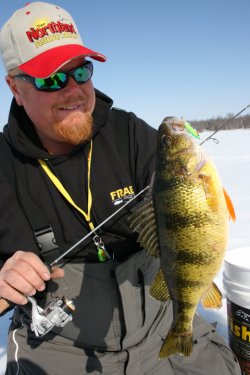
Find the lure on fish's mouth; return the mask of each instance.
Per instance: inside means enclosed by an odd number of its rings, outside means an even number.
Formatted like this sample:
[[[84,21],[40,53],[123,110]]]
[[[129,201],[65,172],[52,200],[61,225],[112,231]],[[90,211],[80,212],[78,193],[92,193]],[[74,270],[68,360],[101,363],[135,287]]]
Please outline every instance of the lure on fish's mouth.
[[[200,138],[199,134],[195,128],[191,126],[191,124],[190,123],[186,121],[184,125],[185,128],[188,133],[191,134],[194,138],[198,139]]]
[[[182,119],[183,118],[179,119],[178,118],[171,116],[164,118],[163,122],[167,122],[169,126],[172,126],[173,130],[175,129],[179,131],[185,131],[189,134],[193,136],[194,138],[199,139],[200,137],[198,131],[188,122]]]

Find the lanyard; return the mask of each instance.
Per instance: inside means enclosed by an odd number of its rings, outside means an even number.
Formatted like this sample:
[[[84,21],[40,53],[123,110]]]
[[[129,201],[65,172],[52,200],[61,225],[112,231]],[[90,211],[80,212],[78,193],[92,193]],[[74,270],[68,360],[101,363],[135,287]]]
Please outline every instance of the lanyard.
[[[85,219],[91,231],[95,230],[94,224],[92,223],[90,215],[92,206],[92,195],[90,187],[90,177],[91,165],[93,145],[91,140],[90,145],[90,149],[88,155],[88,161],[87,166],[88,164],[87,181],[88,186],[87,209],[87,213],[82,209],[75,203],[70,195],[60,181],[55,175],[44,160],[38,158],[38,161],[44,171],[61,194],[74,208],[80,212]],[[99,260],[102,261],[106,260],[106,257],[110,258],[110,257],[105,248],[104,244],[99,236],[95,232],[95,236],[93,238],[94,243],[96,246]]]

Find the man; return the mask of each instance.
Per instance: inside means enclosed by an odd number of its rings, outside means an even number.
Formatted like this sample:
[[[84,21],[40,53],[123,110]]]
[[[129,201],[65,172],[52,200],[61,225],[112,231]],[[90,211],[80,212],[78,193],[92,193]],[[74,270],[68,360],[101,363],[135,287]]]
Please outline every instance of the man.
[[[2,267],[0,273],[0,296],[15,305],[9,333],[7,374],[99,374],[110,375],[125,374],[129,375],[216,374],[241,374],[238,365],[232,353],[212,327],[196,317],[194,324],[194,350],[189,360],[178,355],[159,361],[158,355],[162,342],[171,325],[172,319],[171,302],[163,303],[150,298],[149,289],[160,265],[140,248],[127,223],[128,211],[127,207],[109,220],[99,230],[94,229],[116,211],[118,207],[139,192],[149,184],[155,163],[156,131],[131,113],[112,109],[112,100],[94,88],[92,82],[93,65],[88,58],[105,62],[105,56],[84,47],[72,17],[59,6],[41,2],[34,2],[17,11],[2,28],[0,36],[0,49],[7,73],[6,80],[14,96],[1,144],[1,211],[0,242]],[[46,307],[45,315],[50,316],[57,301],[64,304],[63,313],[74,318],[64,326],[56,325],[44,335],[49,323],[31,324],[32,312],[42,315]],[[81,244],[61,259],[60,267],[49,266],[78,240]],[[93,232],[83,243],[79,240],[92,231]]]

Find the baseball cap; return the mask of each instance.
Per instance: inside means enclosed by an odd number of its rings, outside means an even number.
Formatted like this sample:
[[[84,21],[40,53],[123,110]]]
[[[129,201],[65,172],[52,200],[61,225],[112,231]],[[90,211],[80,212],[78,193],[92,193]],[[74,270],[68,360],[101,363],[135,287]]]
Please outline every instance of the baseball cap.
[[[70,14],[59,6],[50,3],[42,2],[32,2],[27,4],[22,8],[17,10],[7,22],[3,26],[0,32],[0,50],[6,71],[17,67],[27,74],[34,77],[41,78],[47,78],[58,70],[65,64],[74,58],[87,56],[99,61],[103,62],[107,59],[103,54],[94,51],[88,48],[84,45],[75,23]]]

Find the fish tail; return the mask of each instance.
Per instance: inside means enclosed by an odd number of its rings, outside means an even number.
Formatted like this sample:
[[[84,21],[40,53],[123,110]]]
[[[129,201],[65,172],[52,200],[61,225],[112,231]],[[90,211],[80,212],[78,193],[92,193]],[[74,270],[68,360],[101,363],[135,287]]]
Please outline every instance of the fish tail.
[[[188,334],[187,333],[183,334],[182,335],[177,333],[172,330],[170,330],[162,346],[160,351],[159,356],[160,359],[168,357],[175,354],[180,354],[186,357],[190,357],[192,351],[193,345],[193,340],[192,333]]]

